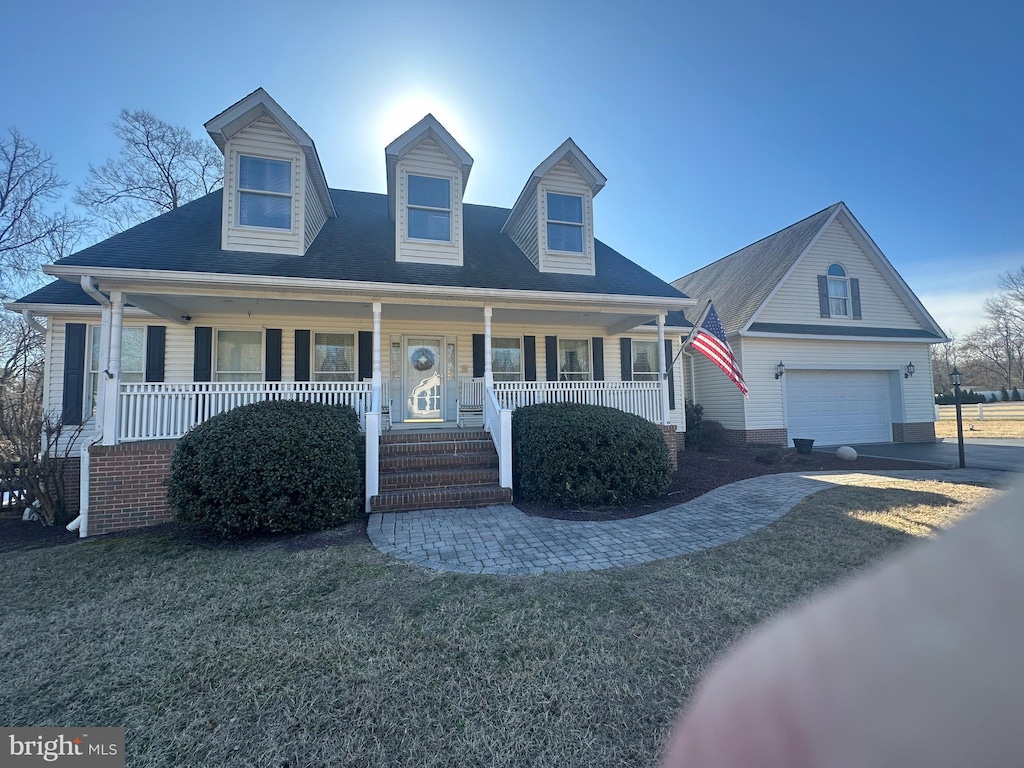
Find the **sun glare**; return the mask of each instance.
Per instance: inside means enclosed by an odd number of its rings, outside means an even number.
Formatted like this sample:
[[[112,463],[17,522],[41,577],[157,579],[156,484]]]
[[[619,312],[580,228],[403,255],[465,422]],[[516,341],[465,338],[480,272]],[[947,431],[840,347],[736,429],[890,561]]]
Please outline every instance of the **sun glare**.
[[[438,95],[419,92],[404,94],[392,101],[384,107],[376,124],[375,135],[380,145],[385,146],[401,135],[429,113],[433,115],[461,145],[468,148],[472,144],[465,122],[455,110]]]

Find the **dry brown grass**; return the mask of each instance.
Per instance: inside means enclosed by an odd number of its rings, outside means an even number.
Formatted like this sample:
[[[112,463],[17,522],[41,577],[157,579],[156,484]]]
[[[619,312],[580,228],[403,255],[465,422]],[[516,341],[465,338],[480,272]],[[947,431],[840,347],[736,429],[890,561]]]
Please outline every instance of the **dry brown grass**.
[[[979,420],[975,418],[970,418],[965,412],[963,420],[964,439],[977,438],[1024,438],[1024,420]],[[957,425],[955,419],[951,420],[944,419],[935,423],[936,436],[940,438],[957,438]],[[970,425],[974,425],[974,431],[970,430]]]
[[[844,487],[821,491],[774,524],[739,542],[699,554],[628,569],[537,577],[473,577],[431,572],[382,556],[359,535],[323,535],[216,549],[172,536],[142,536],[0,555],[0,657],[4,658],[0,721],[8,725],[126,725],[130,766],[169,766],[632,766],[653,764],[679,710],[707,666],[734,640],[754,625],[904,545],[958,519],[990,493],[987,489],[932,482],[885,481],[862,474]]]

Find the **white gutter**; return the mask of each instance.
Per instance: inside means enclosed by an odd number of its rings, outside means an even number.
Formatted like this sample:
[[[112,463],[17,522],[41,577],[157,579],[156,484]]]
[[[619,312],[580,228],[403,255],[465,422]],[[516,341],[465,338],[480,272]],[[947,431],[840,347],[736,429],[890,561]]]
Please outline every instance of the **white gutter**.
[[[25,323],[32,329],[45,336],[47,329],[38,322],[34,317],[30,309],[22,309],[22,317]]]
[[[89,488],[89,474],[90,462],[89,451],[90,443],[86,442],[81,446],[80,461],[80,504],[78,516],[65,527],[70,532],[79,531],[79,538],[86,538],[88,534]],[[83,275],[80,280],[81,288],[103,308],[110,308],[110,300],[98,290],[95,280],[91,276]],[[94,442],[102,441],[102,422],[96,418],[97,429]]]

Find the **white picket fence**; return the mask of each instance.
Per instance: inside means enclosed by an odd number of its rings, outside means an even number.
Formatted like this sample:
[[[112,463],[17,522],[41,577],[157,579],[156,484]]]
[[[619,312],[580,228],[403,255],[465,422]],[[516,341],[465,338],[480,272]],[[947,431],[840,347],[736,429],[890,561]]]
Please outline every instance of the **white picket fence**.
[[[131,441],[178,438],[194,426],[216,415],[240,406],[266,400],[294,400],[316,402],[332,405],[348,405],[354,408],[362,425],[371,394],[372,382],[235,382],[211,383],[198,382],[194,383],[129,383],[120,385],[120,404],[118,424],[118,441]]]
[[[976,419],[980,421],[989,420],[1024,420],[1024,402],[1011,402],[1004,402],[981,404],[963,404],[961,407],[964,418]],[[937,421],[956,419],[956,405],[937,405],[935,409]]]

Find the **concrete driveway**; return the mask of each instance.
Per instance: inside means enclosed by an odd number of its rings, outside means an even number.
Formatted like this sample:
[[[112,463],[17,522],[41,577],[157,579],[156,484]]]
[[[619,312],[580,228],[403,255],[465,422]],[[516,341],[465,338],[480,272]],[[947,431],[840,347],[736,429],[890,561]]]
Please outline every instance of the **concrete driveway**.
[[[859,455],[903,460],[920,461],[956,468],[959,462],[957,440],[947,438],[935,442],[921,443],[889,443],[853,445]],[[972,439],[965,441],[965,462],[967,467],[973,468],[1020,472],[1024,472],[1024,439]],[[828,453],[835,448],[822,448]]]

